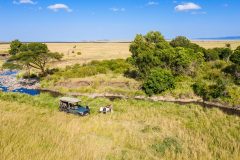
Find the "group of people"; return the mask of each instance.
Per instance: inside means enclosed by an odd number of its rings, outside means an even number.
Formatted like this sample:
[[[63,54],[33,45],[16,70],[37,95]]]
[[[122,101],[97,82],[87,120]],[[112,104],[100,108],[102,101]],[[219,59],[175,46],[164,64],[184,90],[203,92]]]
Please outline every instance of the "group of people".
[[[99,111],[99,112],[105,114],[109,112],[112,113],[113,111],[113,105],[108,105],[104,107],[101,107]]]

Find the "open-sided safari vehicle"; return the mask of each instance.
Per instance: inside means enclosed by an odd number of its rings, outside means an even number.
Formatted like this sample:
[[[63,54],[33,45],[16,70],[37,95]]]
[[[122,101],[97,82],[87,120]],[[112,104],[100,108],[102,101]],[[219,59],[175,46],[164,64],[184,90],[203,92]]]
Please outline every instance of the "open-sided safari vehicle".
[[[80,100],[75,98],[66,97],[62,97],[61,99],[60,97],[60,101],[59,110],[61,111],[65,111],[63,112],[75,114],[81,116],[85,116],[89,114],[90,114],[90,108],[88,106],[84,107],[80,105],[79,104]]]

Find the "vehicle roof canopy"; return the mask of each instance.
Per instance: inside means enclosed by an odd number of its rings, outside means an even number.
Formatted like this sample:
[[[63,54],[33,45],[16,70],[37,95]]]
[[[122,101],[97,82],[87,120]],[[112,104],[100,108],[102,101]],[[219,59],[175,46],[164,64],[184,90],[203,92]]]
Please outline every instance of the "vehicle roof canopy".
[[[80,100],[76,98],[65,97],[61,97],[63,98],[60,98],[60,101],[64,102],[73,103],[77,103],[81,101],[82,100]]]

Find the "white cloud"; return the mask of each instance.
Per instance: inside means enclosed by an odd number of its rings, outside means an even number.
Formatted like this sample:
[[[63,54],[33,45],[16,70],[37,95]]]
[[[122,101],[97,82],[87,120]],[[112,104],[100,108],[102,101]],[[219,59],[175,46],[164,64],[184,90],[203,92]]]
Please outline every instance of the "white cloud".
[[[201,9],[201,6],[198,5],[194,3],[190,2],[188,3],[184,3],[176,6],[175,9],[177,11],[181,12],[182,11],[197,10]]]
[[[66,4],[54,4],[47,7],[47,8],[54,11],[55,12],[56,12],[60,10],[64,10],[68,12],[72,12],[72,8],[71,10]]]
[[[18,1],[13,1],[14,4],[36,4],[37,2],[32,1],[34,0],[20,0]]]
[[[123,8],[118,8],[114,7],[109,9],[112,11],[115,12],[123,12],[127,9]]]
[[[159,5],[159,3],[154,1],[149,1],[147,4],[147,6],[154,6]]]

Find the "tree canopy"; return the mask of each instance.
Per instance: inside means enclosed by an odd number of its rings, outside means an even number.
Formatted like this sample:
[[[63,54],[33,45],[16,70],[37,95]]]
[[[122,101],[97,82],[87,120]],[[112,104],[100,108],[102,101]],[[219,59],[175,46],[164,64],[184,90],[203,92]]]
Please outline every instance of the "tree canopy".
[[[20,49],[23,44],[18,40],[15,40],[11,42],[10,47],[9,54],[11,55],[15,55],[20,52]]]
[[[163,68],[172,70],[174,74],[181,74],[187,71],[191,65],[193,63],[202,59],[203,61],[203,57],[201,53],[197,52],[189,47],[184,46],[191,46],[189,40],[185,37],[178,37],[172,41],[172,45],[174,44],[175,48],[170,45],[159,32],[148,32],[145,36],[141,35],[137,35],[135,39],[130,46],[130,50],[132,53],[132,60],[133,64],[138,68],[140,75],[144,78],[150,73],[151,69],[158,67],[159,68]]]
[[[177,37],[170,42],[170,45],[173,47],[189,47],[191,43],[190,40],[189,41],[186,37],[182,36],[179,36]]]
[[[11,63],[19,65],[25,67],[29,67],[34,68],[40,70],[43,75],[47,74],[46,73],[46,66],[50,61],[55,60],[60,60],[62,57],[62,55],[58,53],[55,52],[55,53],[49,51],[47,45],[42,43],[30,43],[28,44],[22,44],[19,52],[11,57],[10,58],[7,63]]]

